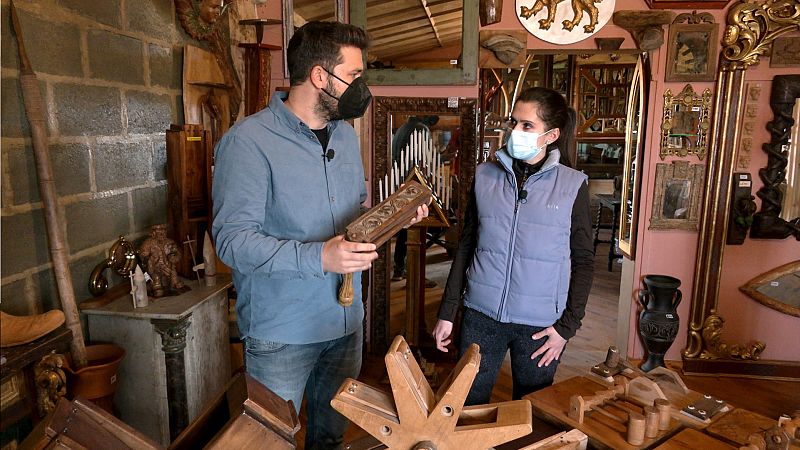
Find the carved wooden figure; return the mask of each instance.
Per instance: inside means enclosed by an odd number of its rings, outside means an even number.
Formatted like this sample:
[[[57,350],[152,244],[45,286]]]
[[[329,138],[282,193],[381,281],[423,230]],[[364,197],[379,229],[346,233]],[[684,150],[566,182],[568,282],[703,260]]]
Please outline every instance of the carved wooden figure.
[[[480,362],[479,346],[473,344],[459,361],[456,367],[436,393],[432,391],[403,336],[397,336],[386,355],[385,360],[392,389],[392,396],[352,379],[345,381],[331,402],[334,408],[391,449],[412,449],[459,450],[477,448],[486,449],[528,434],[532,431],[532,413],[529,400],[522,400],[465,407],[464,402],[477,372]]]
[[[153,297],[178,294],[190,290],[179,278],[176,269],[176,265],[180,259],[180,251],[175,241],[166,237],[166,225],[158,224],[151,227],[151,234],[142,244],[140,248],[140,255],[144,258],[147,269],[152,281],[151,287]]]

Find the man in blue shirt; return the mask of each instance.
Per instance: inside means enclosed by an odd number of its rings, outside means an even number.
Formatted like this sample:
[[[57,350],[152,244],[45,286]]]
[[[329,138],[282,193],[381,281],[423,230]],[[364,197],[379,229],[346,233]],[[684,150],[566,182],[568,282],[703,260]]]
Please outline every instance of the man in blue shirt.
[[[330,407],[330,401],[346,377],[357,378],[361,367],[363,306],[358,287],[352,306],[344,307],[336,301],[343,274],[353,273],[354,285],[360,287],[360,272],[368,269],[377,256],[375,245],[345,241],[342,235],[347,225],[358,216],[367,196],[358,142],[354,129],[345,120],[363,115],[372,97],[360,76],[363,72],[362,51],[368,44],[366,33],[357,27],[335,22],[309,22],[294,33],[286,51],[291,85],[289,93],[276,92],[265,109],[234,125],[217,145],[213,186],[214,216],[212,231],[219,257],[231,268],[236,288],[238,323],[244,341],[246,371],[284,399],[292,400],[298,413],[305,391],[307,416],[306,449],[340,447],[348,421]],[[420,208],[412,224],[427,215],[427,208]]]

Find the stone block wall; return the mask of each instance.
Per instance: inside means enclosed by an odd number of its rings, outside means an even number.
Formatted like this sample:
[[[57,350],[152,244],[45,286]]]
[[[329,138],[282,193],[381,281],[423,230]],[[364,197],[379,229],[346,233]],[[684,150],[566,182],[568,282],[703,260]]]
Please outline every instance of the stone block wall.
[[[167,222],[165,131],[171,123],[182,123],[181,83],[183,43],[191,41],[180,27],[172,0],[29,0],[15,2],[29,59],[38,78],[44,103],[49,139],[49,152],[66,236],[75,295],[79,301],[90,297],[87,286],[91,270],[107,256],[107,250],[120,235],[137,242],[146,236],[150,225]],[[2,14],[1,92],[2,178],[0,205],[2,216],[0,243],[1,310],[13,314],[33,314],[60,307],[50,256],[28,124],[24,112],[19,81],[19,61],[16,39],[11,30],[9,0],[1,0]],[[121,281],[105,270],[111,284]]]

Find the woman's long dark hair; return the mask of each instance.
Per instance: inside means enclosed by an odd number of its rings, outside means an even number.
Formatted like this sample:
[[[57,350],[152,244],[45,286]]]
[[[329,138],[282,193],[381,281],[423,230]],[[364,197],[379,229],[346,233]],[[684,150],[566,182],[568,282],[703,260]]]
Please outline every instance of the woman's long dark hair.
[[[547,129],[560,128],[560,137],[547,147],[548,154],[553,149],[558,148],[560,152],[560,163],[565,166],[573,167],[569,156],[574,144],[576,124],[576,111],[568,105],[564,97],[557,91],[542,87],[535,87],[524,90],[517,98],[516,102],[532,102],[537,104],[539,118],[546,125]]]

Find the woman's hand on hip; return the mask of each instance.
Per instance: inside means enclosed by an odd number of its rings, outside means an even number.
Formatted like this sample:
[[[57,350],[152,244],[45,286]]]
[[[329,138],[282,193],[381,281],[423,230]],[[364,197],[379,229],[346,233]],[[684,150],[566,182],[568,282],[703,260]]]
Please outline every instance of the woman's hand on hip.
[[[542,357],[538,363],[538,367],[547,366],[553,361],[559,359],[567,342],[564,338],[562,338],[554,328],[551,326],[546,329],[532,335],[532,339],[537,340],[547,337],[547,341],[535,352],[531,355],[531,359],[534,359],[540,355],[542,355]]]
[[[449,338],[452,332],[453,326],[453,322],[448,321],[439,319],[436,324],[432,333],[433,337],[434,337],[437,349],[443,352],[448,352],[449,350],[445,347],[451,343],[451,339]]]

